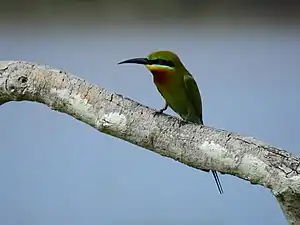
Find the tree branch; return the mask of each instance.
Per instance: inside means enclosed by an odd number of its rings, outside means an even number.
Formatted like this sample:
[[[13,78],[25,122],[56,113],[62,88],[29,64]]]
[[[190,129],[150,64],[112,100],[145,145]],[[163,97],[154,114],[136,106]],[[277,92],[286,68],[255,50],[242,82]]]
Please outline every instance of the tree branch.
[[[102,132],[124,140],[180,162],[192,167],[203,170],[214,170],[233,175],[256,184],[269,188],[277,199],[290,224],[300,224],[300,184],[299,167],[300,159],[285,151],[271,146],[254,139],[246,137],[230,132],[184,122],[177,118],[166,115],[155,115],[155,111],[123,96],[108,92],[101,87],[94,85],[65,72],[48,67],[27,62],[17,62],[0,61],[0,105],[12,101],[21,101],[25,100],[43,103],[52,109],[69,115],[89,125]]]

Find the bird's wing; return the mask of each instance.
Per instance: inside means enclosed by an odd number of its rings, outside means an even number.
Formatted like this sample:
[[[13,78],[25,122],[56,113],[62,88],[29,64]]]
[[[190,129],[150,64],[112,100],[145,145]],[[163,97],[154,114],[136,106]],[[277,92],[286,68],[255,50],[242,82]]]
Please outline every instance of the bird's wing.
[[[203,125],[202,108],[202,102],[199,90],[196,82],[192,76],[193,75],[187,74],[183,76],[183,78],[186,91],[187,94],[189,99],[194,107],[196,111],[197,115],[199,115],[201,125],[202,123]]]

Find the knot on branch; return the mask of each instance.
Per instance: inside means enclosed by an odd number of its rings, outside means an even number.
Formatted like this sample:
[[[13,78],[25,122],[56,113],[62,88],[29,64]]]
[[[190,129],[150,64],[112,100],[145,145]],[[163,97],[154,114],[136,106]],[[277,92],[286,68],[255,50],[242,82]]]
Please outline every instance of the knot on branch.
[[[28,81],[33,69],[34,65],[29,63],[25,63],[21,65],[17,62],[3,62],[0,66],[0,78],[2,78],[2,82],[0,83],[2,91],[2,93],[6,93],[6,95],[10,96],[10,100],[21,100],[25,99],[24,96],[26,92],[26,89],[29,88]]]

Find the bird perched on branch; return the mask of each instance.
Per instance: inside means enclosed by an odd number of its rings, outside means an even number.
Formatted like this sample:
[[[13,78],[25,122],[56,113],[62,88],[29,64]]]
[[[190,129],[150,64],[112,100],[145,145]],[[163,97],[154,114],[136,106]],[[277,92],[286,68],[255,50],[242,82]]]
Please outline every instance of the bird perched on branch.
[[[149,70],[152,73],[154,82],[158,90],[165,100],[165,106],[157,111],[157,113],[162,113],[169,107],[173,109],[182,119],[201,125],[203,124],[202,107],[202,102],[200,93],[196,81],[183,64],[177,55],[170,51],[156,51],[151,53],[145,58],[134,58],[120,62],[119,64],[132,63],[145,65]],[[219,191],[222,195],[223,190],[216,171],[212,170],[213,175]]]

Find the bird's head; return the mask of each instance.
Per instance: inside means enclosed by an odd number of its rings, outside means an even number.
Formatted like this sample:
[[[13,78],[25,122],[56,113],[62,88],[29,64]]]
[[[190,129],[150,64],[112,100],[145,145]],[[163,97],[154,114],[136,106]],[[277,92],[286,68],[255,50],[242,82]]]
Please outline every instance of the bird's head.
[[[176,70],[180,70],[185,69],[185,68],[179,58],[176,54],[170,51],[156,51],[151,53],[145,58],[135,58],[123,61],[117,64],[131,63],[140,64],[141,64],[146,66],[152,73],[159,72],[175,72]]]

